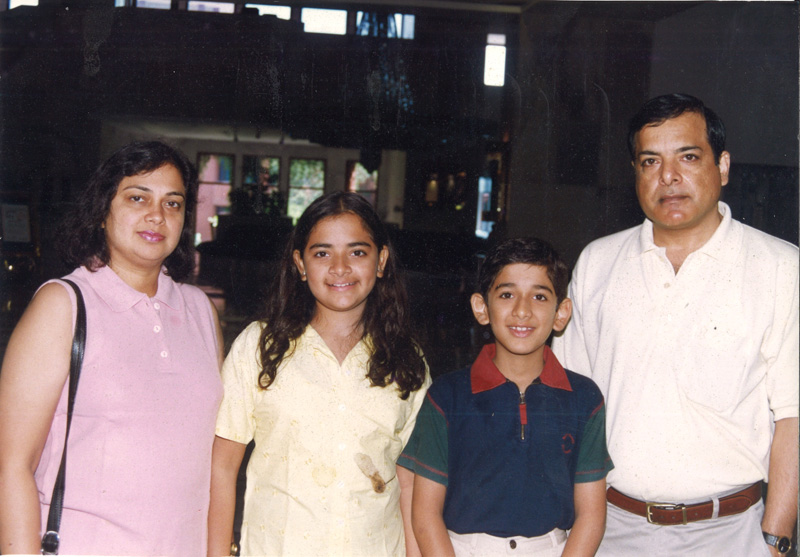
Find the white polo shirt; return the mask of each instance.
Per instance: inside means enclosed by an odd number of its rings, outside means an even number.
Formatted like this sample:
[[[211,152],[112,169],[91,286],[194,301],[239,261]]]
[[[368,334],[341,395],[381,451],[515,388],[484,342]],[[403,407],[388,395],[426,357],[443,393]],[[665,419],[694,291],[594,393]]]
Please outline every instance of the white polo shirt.
[[[769,453],[774,420],[798,416],[798,247],[732,220],[729,207],[720,201],[721,224],[706,245],[689,255],[676,275],[664,249],[653,244],[653,225],[648,219],[641,225],[592,242],[582,253],[573,272],[569,295],[573,302],[573,317],[562,337],[554,339],[553,350],[565,367],[592,377],[606,397],[608,448],[616,467],[608,476],[608,483],[629,496],[648,501],[691,503],[726,493],[767,478]]]

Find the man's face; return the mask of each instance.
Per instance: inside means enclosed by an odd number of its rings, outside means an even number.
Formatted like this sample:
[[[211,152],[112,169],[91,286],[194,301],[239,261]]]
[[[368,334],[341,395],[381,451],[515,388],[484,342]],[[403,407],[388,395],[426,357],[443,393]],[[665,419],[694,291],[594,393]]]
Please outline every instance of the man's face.
[[[730,159],[728,151],[721,152],[719,164],[715,164],[713,151],[708,141],[705,120],[701,114],[694,112],[685,112],[679,116],[655,125],[647,125],[636,134],[634,167],[636,178],[636,191],[641,206],[646,216],[654,223],[654,233],[683,230],[711,235],[721,221],[717,206],[722,187],[727,184]]]

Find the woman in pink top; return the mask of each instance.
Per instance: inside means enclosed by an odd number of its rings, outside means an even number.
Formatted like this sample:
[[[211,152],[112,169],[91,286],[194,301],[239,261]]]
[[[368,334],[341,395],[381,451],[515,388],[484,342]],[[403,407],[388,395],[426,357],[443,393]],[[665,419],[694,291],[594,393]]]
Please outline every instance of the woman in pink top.
[[[202,555],[206,550],[211,458],[215,419],[222,392],[219,371],[222,344],[218,319],[209,299],[197,288],[181,283],[193,270],[191,227],[197,196],[197,173],[183,154],[160,142],[132,143],[112,155],[95,173],[66,228],[63,246],[68,263],[78,266],[68,277],[80,287],[86,304],[87,334],[85,354],[76,396],[67,455],[64,507],[60,533],[62,554],[129,555]],[[61,281],[50,281],[40,288],[11,336],[0,375],[0,553],[38,553],[64,443],[67,382],[76,303],[73,291]]]

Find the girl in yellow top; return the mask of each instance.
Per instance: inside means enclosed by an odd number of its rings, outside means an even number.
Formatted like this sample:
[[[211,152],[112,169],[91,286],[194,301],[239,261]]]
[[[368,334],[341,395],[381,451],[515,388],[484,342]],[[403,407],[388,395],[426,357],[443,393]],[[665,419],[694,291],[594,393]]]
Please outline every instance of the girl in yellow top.
[[[231,546],[237,472],[248,442],[256,440],[248,466],[241,544],[242,555],[403,555],[416,550],[409,522],[413,475],[395,463],[411,432],[430,380],[424,360],[409,330],[405,290],[397,275],[396,259],[385,230],[371,206],[358,194],[339,192],[318,198],[303,212],[288,243],[262,319],[250,324],[234,343],[223,367],[224,396],[218,419],[212,461],[211,507],[209,517],[209,554],[227,554]]]

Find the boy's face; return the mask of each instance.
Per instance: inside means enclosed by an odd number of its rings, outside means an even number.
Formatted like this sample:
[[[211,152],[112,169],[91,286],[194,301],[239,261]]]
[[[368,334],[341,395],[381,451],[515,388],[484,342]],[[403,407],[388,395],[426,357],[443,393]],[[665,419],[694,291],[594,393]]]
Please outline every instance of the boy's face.
[[[571,300],[565,299],[558,305],[552,282],[548,277],[544,266],[516,263],[505,266],[497,276],[490,287],[485,299],[481,294],[472,294],[471,303],[476,320],[483,325],[490,325],[496,341],[497,357],[502,358],[510,356],[531,356],[541,351],[552,331],[562,331],[571,316]]]

